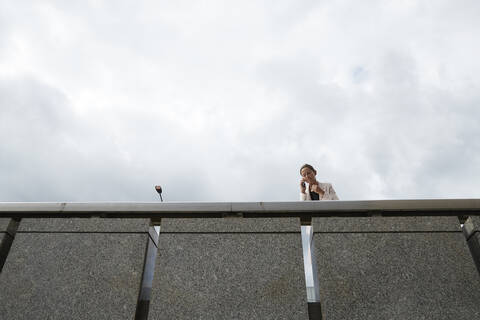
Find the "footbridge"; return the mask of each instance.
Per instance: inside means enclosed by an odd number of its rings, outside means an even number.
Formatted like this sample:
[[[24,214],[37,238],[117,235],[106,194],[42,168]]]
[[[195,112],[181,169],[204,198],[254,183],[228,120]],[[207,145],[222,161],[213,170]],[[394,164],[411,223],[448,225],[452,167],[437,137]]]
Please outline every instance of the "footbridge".
[[[294,202],[178,202],[146,203],[130,202],[46,203],[0,202],[0,319],[312,319],[480,319],[480,199],[436,199],[432,200],[324,201]]]

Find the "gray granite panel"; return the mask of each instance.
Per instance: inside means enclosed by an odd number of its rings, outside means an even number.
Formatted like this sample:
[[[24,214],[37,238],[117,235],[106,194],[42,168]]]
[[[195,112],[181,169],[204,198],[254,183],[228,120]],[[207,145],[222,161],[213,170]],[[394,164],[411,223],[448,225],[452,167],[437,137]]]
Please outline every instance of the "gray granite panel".
[[[150,223],[150,219],[131,219],[89,218],[46,218],[44,219],[22,219],[19,227],[18,232],[148,232]]]
[[[200,219],[170,219],[166,218],[161,220],[161,232],[215,232],[219,233],[226,232],[300,232],[301,230],[300,220],[297,218],[222,218]]]
[[[241,233],[202,234],[194,233],[168,233],[164,235],[161,231],[150,306],[149,319],[308,319],[308,311],[303,266],[301,236],[295,233],[265,233],[261,234]]]
[[[410,217],[389,217],[379,216],[377,217],[363,217],[319,218],[312,218],[312,226],[313,232],[386,232],[417,231],[461,231],[460,224],[458,218],[454,216],[448,216],[430,217],[426,216]]]
[[[79,234],[17,233],[8,257],[0,277],[0,314],[3,319],[133,319],[140,290],[148,234]]]
[[[448,232],[432,233],[314,233],[314,253],[316,257],[320,292],[320,298],[325,319],[450,319],[454,320],[469,319],[480,319],[480,279],[471,258],[462,233]]]

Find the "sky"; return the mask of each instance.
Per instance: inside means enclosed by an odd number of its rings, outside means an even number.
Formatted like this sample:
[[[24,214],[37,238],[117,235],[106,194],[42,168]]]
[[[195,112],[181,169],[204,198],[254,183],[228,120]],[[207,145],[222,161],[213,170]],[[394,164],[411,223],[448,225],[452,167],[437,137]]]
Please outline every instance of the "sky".
[[[165,201],[294,201],[299,199],[299,167],[307,162],[316,168],[318,181],[332,183],[341,200],[437,198],[480,198],[480,69],[480,2],[475,0],[399,1],[214,1],[0,1],[0,201],[159,201],[153,185],[162,185]]]

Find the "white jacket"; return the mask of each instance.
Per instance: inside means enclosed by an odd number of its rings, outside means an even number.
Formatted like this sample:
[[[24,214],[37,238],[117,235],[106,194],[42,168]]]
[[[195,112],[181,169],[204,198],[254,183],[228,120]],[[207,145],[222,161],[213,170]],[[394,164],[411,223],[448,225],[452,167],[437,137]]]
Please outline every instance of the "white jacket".
[[[319,186],[324,192],[324,194],[320,196],[319,200],[339,200],[339,199],[331,183],[320,183],[319,181]],[[307,185],[306,183],[306,193],[300,193],[300,200],[305,201],[307,201],[312,200],[310,196],[308,183]]]

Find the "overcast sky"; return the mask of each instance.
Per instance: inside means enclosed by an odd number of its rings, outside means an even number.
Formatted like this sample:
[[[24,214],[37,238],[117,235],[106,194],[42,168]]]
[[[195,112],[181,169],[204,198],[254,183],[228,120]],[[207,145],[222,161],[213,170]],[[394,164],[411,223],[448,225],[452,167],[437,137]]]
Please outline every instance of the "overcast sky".
[[[44,1],[0,1],[0,201],[157,201],[154,184],[162,184],[166,201],[273,201],[298,199],[299,167],[308,162],[317,168],[318,180],[332,183],[341,199],[480,198],[480,2],[476,0],[396,1],[233,1]]]

